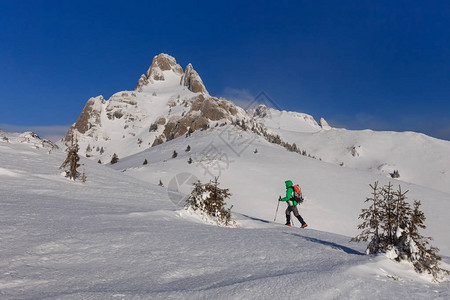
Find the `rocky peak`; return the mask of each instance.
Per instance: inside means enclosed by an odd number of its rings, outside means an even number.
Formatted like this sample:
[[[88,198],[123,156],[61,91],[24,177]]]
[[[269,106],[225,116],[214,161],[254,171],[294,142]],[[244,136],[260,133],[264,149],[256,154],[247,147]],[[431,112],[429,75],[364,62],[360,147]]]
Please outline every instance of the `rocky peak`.
[[[183,70],[179,64],[178,65],[175,58],[167,54],[161,53],[153,58],[153,61],[146,74],[142,74],[139,80],[136,88],[138,88],[148,84],[148,83],[156,81],[163,81],[165,80],[164,76],[163,71],[172,71],[176,74],[181,76],[183,74]]]
[[[202,80],[199,75],[194,69],[192,65],[192,64],[189,63],[186,67],[184,74],[181,80],[181,84],[186,87],[191,91],[195,93],[209,94],[204,85]]]
[[[269,109],[266,105],[262,104],[261,104],[257,106],[253,113],[253,117],[258,117],[262,118],[266,117],[269,113]]]
[[[319,122],[319,126],[320,125],[322,129],[326,130],[330,130],[331,128],[331,127],[324,118],[321,118]]]

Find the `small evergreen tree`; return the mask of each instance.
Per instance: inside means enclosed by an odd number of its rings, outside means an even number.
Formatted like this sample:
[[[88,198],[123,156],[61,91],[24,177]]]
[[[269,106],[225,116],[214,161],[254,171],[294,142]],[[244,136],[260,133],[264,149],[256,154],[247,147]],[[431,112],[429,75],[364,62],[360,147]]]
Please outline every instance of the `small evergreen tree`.
[[[209,183],[203,184],[199,181],[194,184],[194,188],[190,196],[186,201],[186,208],[196,211],[198,210],[202,213],[204,213],[211,218],[219,225],[225,226],[234,225],[234,221],[231,220],[231,212],[232,206],[226,210],[225,205],[225,200],[231,196],[229,189],[223,189],[219,187],[218,177],[214,177],[214,181],[210,181]]]
[[[375,185],[370,184],[372,191],[372,198],[366,198],[365,202],[370,202],[369,209],[363,209],[358,218],[364,220],[357,228],[363,232],[351,240],[356,242],[363,241],[371,240],[367,248],[367,254],[371,254],[376,253],[379,251],[381,241],[380,230],[380,221],[382,218],[381,205],[380,194],[380,190],[378,186],[378,180],[373,184]]]
[[[188,164],[192,164],[193,162],[192,158],[190,157],[188,160]]]
[[[99,158],[98,163],[98,164],[102,164],[101,160]]]
[[[395,178],[399,178],[400,176],[399,171],[398,170],[394,170],[392,174],[391,173],[391,177],[395,179]]]
[[[76,169],[80,166],[79,161],[80,159],[78,155],[79,147],[78,143],[72,138],[71,144],[72,145],[67,148],[67,156],[65,160],[60,167],[60,169],[64,168],[68,166],[70,167],[67,171],[66,169],[66,175],[71,179],[76,180],[80,173]]]
[[[438,281],[443,278],[443,274],[450,274],[448,270],[443,269],[438,266],[441,259],[437,254],[440,250],[436,247],[430,246],[431,237],[424,237],[418,232],[419,228],[425,229],[424,221],[427,219],[424,214],[420,209],[421,202],[417,200],[414,203],[410,221],[408,228],[409,230],[409,234],[412,244],[416,247],[411,247],[411,260],[413,263],[415,270],[420,273],[426,272],[432,275],[434,280]]]
[[[84,170],[83,171],[81,176],[81,180],[84,184],[86,182],[87,178],[87,177]]]
[[[176,158],[178,155],[178,154],[174,149],[172,156],[172,158]]]
[[[409,261],[413,264],[416,271],[420,273],[426,272],[432,275],[434,281],[438,281],[444,278],[444,274],[450,274],[449,271],[443,269],[438,266],[441,259],[436,253],[440,250],[435,247],[429,246],[430,237],[424,237],[419,233],[419,229],[425,229],[424,221],[426,220],[424,213],[420,209],[420,201],[414,201],[414,206],[412,210],[406,199],[406,195],[408,191],[402,192],[400,185],[398,190],[394,192],[391,183],[379,189],[377,181],[372,187],[372,198],[366,198],[366,202],[372,202],[368,209],[363,209],[359,217],[363,222],[357,228],[363,230],[358,236],[352,239],[352,241],[364,241],[371,240],[367,248],[367,254],[373,254],[390,252],[397,261],[405,260]]]
[[[158,185],[162,187],[164,187],[163,183],[162,182],[160,178],[159,183]]]
[[[117,163],[119,160],[118,156],[115,152],[113,155],[110,163],[113,164]]]
[[[190,152],[191,148],[190,145],[188,145],[185,151],[186,152]]]
[[[156,123],[152,123],[149,129],[149,132],[152,132],[157,131],[158,127],[158,124]]]
[[[187,133],[187,137],[188,135],[190,137],[193,132],[194,134],[194,131],[190,126]]]
[[[395,204],[393,196],[392,184],[389,181],[389,185],[383,187],[381,191],[381,195],[383,199],[382,204],[382,218],[383,222],[381,223],[381,227],[384,232],[384,237],[381,242],[382,242],[382,248],[387,249],[389,245],[395,245],[395,240],[394,240],[396,229],[394,226],[397,218],[395,212]]]
[[[145,159],[143,163],[143,165],[147,165],[148,163],[147,159]]]

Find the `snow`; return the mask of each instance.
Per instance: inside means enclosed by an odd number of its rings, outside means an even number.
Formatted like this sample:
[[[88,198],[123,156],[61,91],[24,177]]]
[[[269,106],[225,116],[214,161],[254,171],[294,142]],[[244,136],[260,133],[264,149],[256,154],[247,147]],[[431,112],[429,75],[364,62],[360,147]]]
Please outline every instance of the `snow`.
[[[403,190],[409,189],[407,196],[410,202],[416,199],[422,201],[422,209],[427,217],[427,227],[426,234],[435,238],[434,244],[446,255],[450,254],[450,237],[448,233],[450,222],[443,212],[450,211],[449,194],[436,190],[386,177],[368,170],[345,168],[290,152],[277,145],[268,143],[261,137],[248,132],[241,132],[230,126],[195,133],[189,138],[179,138],[122,159],[112,167],[138,179],[156,184],[161,180],[167,187],[177,175],[186,173],[205,182],[210,180],[215,176],[220,176],[221,186],[229,188],[232,195],[229,204],[233,206],[233,211],[264,220],[273,220],[278,197],[285,192],[284,180],[290,179],[301,186],[305,202],[300,207],[300,213],[311,228],[351,236],[358,235],[357,225],[361,222],[357,218],[364,205],[364,201],[370,194],[369,185],[378,180],[381,186],[391,181],[396,189],[399,183]],[[285,222],[283,214],[285,207],[280,207],[277,220],[280,224]],[[191,188],[190,184],[186,187],[176,185],[180,192],[187,192],[186,188]],[[177,158],[171,159],[174,149],[178,154]],[[194,160],[192,164],[186,163],[190,157]],[[192,148],[190,152],[185,151],[188,145]],[[146,166],[142,164],[145,159],[149,162]],[[258,154],[253,152],[258,148]]]
[[[50,155],[46,149],[36,149],[28,144],[0,142],[1,185],[0,190],[0,299],[270,299],[297,298],[320,299],[346,299],[425,298],[444,299],[450,296],[449,283],[431,284],[428,277],[415,274],[409,267],[393,262],[382,256],[364,256],[365,244],[348,242],[351,237],[310,229],[289,228],[258,216],[270,211],[273,218],[275,202],[261,198],[257,203],[236,205],[235,211],[243,211],[250,207],[245,214],[234,213],[239,228],[224,228],[205,224],[202,220],[172,203],[166,189],[130,176],[131,170],[119,172],[86,159],[81,160],[88,177],[87,183],[69,181],[60,175],[59,166],[66,156],[62,150],[53,150]],[[257,140],[259,154],[243,152],[242,156],[248,159],[248,170],[243,170],[239,180],[246,190],[245,179],[250,172],[259,178],[267,177],[250,158],[261,156],[272,146]],[[169,146],[190,141],[192,149],[200,145],[207,136],[205,131],[190,139],[174,140]],[[329,218],[316,219],[312,214],[314,208],[306,206],[302,211],[314,229],[316,222],[333,223]],[[166,173],[175,167],[175,159],[167,162]],[[267,187],[266,193],[278,192],[282,187]],[[222,185],[227,186],[232,180],[224,175]],[[305,195],[310,203],[321,202]],[[162,157],[170,151],[166,151],[154,152]],[[333,165],[329,165],[329,171],[338,168]],[[4,174],[20,174],[21,176],[9,176]],[[153,157],[152,168],[157,159]],[[306,159],[310,164],[316,160]],[[257,213],[260,207],[264,213]]]

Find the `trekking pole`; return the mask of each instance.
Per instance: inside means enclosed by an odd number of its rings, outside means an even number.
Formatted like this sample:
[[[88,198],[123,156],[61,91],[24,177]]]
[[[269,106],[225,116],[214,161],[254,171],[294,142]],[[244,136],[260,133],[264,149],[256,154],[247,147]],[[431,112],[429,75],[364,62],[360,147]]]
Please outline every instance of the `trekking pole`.
[[[278,202],[275,215],[274,219],[274,223],[276,220],[277,214],[279,206],[280,200],[281,197],[280,196]]]

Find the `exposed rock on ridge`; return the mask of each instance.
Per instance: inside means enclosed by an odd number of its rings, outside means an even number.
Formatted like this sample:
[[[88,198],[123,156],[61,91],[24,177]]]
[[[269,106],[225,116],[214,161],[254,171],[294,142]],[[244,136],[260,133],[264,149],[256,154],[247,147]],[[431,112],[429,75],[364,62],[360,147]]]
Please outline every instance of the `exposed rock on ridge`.
[[[154,82],[155,81],[164,81],[165,79],[163,71],[168,71],[172,70],[176,74],[181,76],[183,73],[181,66],[177,63],[175,58],[167,54],[161,53],[153,58],[152,63],[148,70],[147,70],[146,74],[142,74],[138,81],[136,89]]]
[[[204,85],[202,80],[199,75],[193,68],[192,64],[189,63],[186,68],[183,76],[181,82],[182,80],[182,85],[187,87],[191,92],[198,93],[209,94]]]
[[[78,118],[75,124],[72,125],[69,130],[64,139],[67,142],[71,141],[73,134],[75,128],[79,133],[83,134],[93,127],[101,127],[101,118],[100,116],[102,108],[102,104],[105,104],[105,101],[102,95],[94,98],[90,98],[87,102],[82,112]]]

